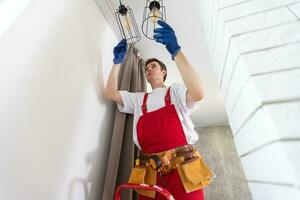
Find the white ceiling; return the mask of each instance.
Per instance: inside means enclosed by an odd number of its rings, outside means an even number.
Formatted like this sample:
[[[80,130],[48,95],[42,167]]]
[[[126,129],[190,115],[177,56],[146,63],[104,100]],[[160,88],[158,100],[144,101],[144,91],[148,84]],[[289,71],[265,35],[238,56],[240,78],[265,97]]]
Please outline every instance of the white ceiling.
[[[198,72],[203,83],[206,93],[206,95],[198,109],[191,116],[191,117],[196,127],[200,127],[229,124],[227,118],[224,108],[223,98],[218,87],[216,79],[210,62],[207,48],[204,39],[201,27],[201,23],[197,0],[184,1],[176,0],[164,0],[164,4],[166,7],[167,22],[172,26],[176,33],[178,41],[182,48],[182,50],[193,66]],[[164,46],[143,36],[141,30],[142,40],[136,43],[140,56],[146,59],[151,57],[155,57],[163,61],[167,65],[168,71],[168,77],[165,84],[169,85],[173,82],[182,82],[180,74],[175,63],[171,58]],[[119,0],[95,0],[111,27],[118,37],[120,37],[119,31],[116,23],[115,18],[112,14],[112,10],[108,6],[108,4],[112,4],[114,11],[118,8]],[[133,11],[138,25],[141,28],[143,12],[146,0],[122,0],[122,4],[130,6]]]

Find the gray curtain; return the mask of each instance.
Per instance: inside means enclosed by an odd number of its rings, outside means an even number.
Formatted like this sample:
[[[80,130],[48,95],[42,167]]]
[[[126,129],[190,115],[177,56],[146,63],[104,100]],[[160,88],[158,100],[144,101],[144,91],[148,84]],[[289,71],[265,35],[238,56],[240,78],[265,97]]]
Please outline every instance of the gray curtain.
[[[119,185],[127,182],[134,162],[134,157],[137,152],[134,146],[132,135],[133,115],[125,114],[119,112],[117,108],[116,109],[114,124],[107,167],[105,178],[102,200],[113,200],[114,196],[115,188]],[[146,91],[146,82],[144,72],[144,60],[138,56],[138,49],[134,47],[134,45],[130,43],[127,53],[124,64],[122,64],[119,74],[119,90],[126,90],[132,92],[142,92]],[[132,191],[128,191],[122,192],[122,200],[131,200],[137,197],[133,197]]]

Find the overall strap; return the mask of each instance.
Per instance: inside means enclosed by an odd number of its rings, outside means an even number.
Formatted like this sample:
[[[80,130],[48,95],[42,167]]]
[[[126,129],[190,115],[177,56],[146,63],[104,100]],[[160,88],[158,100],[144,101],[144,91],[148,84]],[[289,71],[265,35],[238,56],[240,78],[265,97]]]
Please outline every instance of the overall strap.
[[[147,104],[148,93],[145,93],[143,101],[142,110],[143,114],[147,113],[147,107],[146,102]]]
[[[165,104],[166,106],[171,104],[170,90],[171,87],[169,87],[166,94],[165,99]]]

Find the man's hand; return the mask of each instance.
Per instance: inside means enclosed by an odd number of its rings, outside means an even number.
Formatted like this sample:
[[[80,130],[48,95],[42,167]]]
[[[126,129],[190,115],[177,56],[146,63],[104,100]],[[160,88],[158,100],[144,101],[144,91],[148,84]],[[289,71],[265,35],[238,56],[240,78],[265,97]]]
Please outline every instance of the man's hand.
[[[180,50],[181,48],[178,43],[177,40],[174,30],[165,22],[161,20],[158,20],[157,23],[163,28],[158,28],[154,29],[154,36],[153,36],[157,43],[158,42],[164,44],[171,55],[173,60],[174,60],[174,58]]]
[[[114,59],[113,60],[114,64],[119,64],[123,63],[127,50],[127,41],[124,39],[120,41],[117,46],[115,46],[113,51],[114,55]]]

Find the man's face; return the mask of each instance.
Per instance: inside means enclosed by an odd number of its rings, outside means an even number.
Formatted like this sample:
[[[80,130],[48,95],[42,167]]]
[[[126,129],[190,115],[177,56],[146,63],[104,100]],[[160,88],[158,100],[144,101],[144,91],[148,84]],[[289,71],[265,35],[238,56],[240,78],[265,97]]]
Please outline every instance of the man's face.
[[[161,68],[158,62],[154,61],[150,62],[145,68],[145,72],[147,81],[148,81],[150,84],[152,80],[159,80],[161,79],[163,83],[164,76],[166,73],[166,71],[165,70],[161,70]]]

